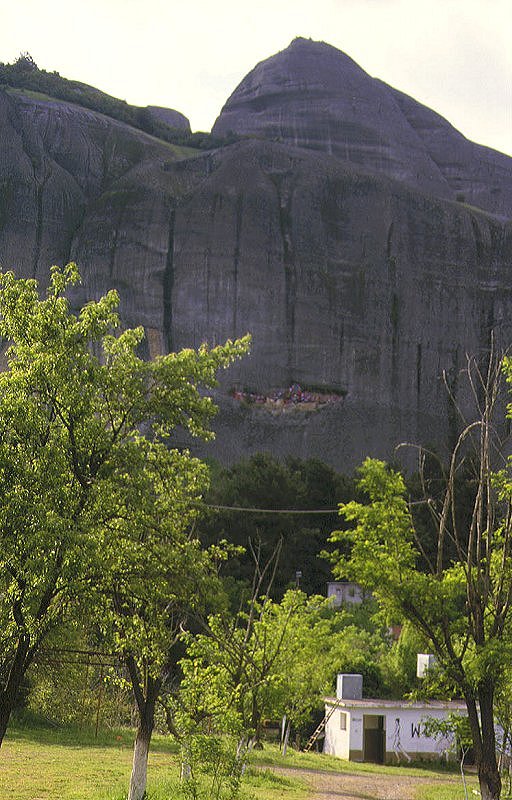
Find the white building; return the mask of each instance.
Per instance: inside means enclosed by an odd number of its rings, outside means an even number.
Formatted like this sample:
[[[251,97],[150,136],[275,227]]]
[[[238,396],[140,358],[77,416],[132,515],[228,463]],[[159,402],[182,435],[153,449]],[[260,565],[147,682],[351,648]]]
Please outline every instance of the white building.
[[[327,597],[332,599],[333,605],[337,608],[344,604],[360,604],[365,598],[370,597],[370,593],[365,591],[361,585],[355,582],[343,581],[333,581],[327,583]]]
[[[406,759],[440,757],[454,747],[452,738],[435,739],[425,735],[425,718],[446,719],[449,713],[468,714],[464,702],[434,700],[421,702],[412,702],[396,700],[362,699],[362,675],[338,675],[337,698],[326,698],[326,706],[324,752],[349,760],[383,763]]]

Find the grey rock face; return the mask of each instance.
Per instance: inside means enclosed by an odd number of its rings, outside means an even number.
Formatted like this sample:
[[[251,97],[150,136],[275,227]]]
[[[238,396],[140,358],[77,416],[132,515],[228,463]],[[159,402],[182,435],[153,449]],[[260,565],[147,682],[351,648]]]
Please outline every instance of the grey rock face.
[[[167,257],[169,208],[165,192],[160,191],[159,176],[169,163],[180,157],[180,150],[121,123],[94,112],[61,102],[37,101],[0,92],[0,263],[4,269],[14,268],[19,275],[36,277],[45,285],[49,265],[76,259],[84,273],[84,285],[77,295],[77,302],[100,295],[114,284],[119,290],[124,304],[125,319],[132,325],[138,320],[150,329],[155,325],[162,331],[162,319],[154,314],[153,296],[162,292],[162,277]]]
[[[512,217],[512,159],[508,156],[486,147],[470,142],[442,117],[401,92],[387,87],[412,127],[421,139],[429,156],[435,163],[452,190],[454,199],[480,207],[506,219]]]
[[[191,131],[189,119],[179,112],[175,110],[163,107],[155,106],[147,106],[145,110],[151,118],[164,123],[170,127],[189,133]]]
[[[356,463],[369,453],[389,458],[398,442],[447,443],[454,434],[452,413],[442,375],[444,371],[458,402],[469,412],[468,400],[458,384],[466,353],[480,353],[488,346],[491,328],[500,343],[510,342],[512,301],[511,285],[512,228],[491,216],[456,203],[418,194],[398,182],[349,171],[333,158],[261,141],[239,144],[212,157],[209,175],[176,213],[172,341],[178,347],[216,337],[218,342],[251,330],[254,340],[252,356],[231,369],[223,385],[250,386],[266,393],[274,387],[298,384],[331,387],[344,395],[343,401],[321,411],[274,415],[262,409],[248,409],[220,396],[223,411],[218,424],[218,453],[230,457],[260,450],[322,457],[338,466]],[[207,236],[200,220],[208,219]]]
[[[505,217],[512,217],[512,159],[469,142],[440,116],[378,80],[372,78],[344,53],[327,44],[298,38],[288,48],[257,65],[242,81],[225,104],[212,131],[220,136],[232,132],[243,135],[255,135],[302,147],[323,151],[367,172],[387,175],[421,191],[452,199],[459,198]]]
[[[261,450],[323,459],[346,471],[368,454],[391,459],[399,441],[420,442],[442,449],[454,434],[455,417],[442,381],[443,370],[459,406],[471,411],[459,377],[467,354],[485,352],[492,331],[500,343],[510,343],[512,334],[512,226],[503,213],[510,190],[508,158],[467,142],[440,117],[366,75],[344,55],[345,83],[363,90],[368,80],[382,102],[383,142],[395,123],[400,127],[394,140],[377,150],[346,136],[347,159],[331,136],[332,155],[320,146],[325,130],[301,111],[307,136],[295,143],[258,138],[206,153],[174,147],[94,112],[65,104],[0,93],[0,265],[46,282],[49,264],[77,260],[84,280],[73,296],[77,303],[118,288],[125,324],[146,326],[148,355],[207,342],[214,344],[250,331],[253,336],[252,354],[224,375],[216,396],[222,411],[216,420],[217,442],[207,452],[229,462]],[[231,387],[244,387],[264,394],[294,383],[338,393],[339,401],[316,410],[300,408],[282,414],[243,404],[229,396]],[[312,47],[317,62],[325,51],[340,67],[338,50]],[[295,80],[291,71],[281,80],[285,88]],[[316,130],[316,150],[307,145]],[[452,198],[465,191],[466,203]],[[491,205],[493,213],[472,207]],[[318,82],[325,69],[317,63]],[[247,91],[254,96],[254,76]]]

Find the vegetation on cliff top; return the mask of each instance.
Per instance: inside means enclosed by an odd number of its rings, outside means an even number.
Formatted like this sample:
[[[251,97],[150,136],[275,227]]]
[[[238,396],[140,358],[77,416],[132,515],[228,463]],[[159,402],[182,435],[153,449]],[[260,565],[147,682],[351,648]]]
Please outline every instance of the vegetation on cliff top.
[[[47,97],[75,104],[103,114],[170,143],[202,150],[214,149],[234,142],[240,137],[218,137],[206,132],[190,133],[170,126],[150,112],[147,108],[129,105],[125,100],[118,99],[84,83],[62,77],[57,71],[51,72],[40,69],[28,53],[22,53],[12,64],[0,62],[0,89],[11,88],[31,91]]]

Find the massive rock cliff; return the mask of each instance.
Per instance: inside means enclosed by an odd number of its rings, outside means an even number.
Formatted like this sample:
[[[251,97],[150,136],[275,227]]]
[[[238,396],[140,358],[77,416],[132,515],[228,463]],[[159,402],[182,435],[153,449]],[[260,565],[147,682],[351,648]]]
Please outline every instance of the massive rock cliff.
[[[167,144],[108,117],[76,106],[12,92],[0,94],[0,264],[45,282],[49,265],[73,259],[80,265],[84,283],[74,295],[77,303],[115,286],[120,292],[125,323],[146,325],[148,355],[207,341],[216,343],[249,331],[254,335],[252,355],[225,374],[216,397],[222,409],[216,423],[218,439],[208,452],[228,461],[259,450],[319,457],[347,470],[369,453],[390,458],[396,444],[404,440],[444,447],[453,435],[457,421],[443,381],[443,371],[456,401],[470,412],[470,402],[459,376],[467,353],[480,354],[488,347],[491,331],[503,343],[511,342],[512,292],[511,159],[467,141],[437,114],[367,75],[345,55],[323,43],[296,40],[286,51],[257,66],[230,98],[216,123],[215,134],[233,131],[244,136],[239,142],[205,153]],[[262,400],[277,396],[292,383],[310,390],[314,402],[284,405]],[[250,393],[259,397],[257,403],[246,402]]]

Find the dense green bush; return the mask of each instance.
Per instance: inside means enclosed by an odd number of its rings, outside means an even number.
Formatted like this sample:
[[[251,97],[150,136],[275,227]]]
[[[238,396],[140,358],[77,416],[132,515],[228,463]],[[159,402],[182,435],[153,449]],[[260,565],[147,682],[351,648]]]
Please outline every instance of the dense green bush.
[[[281,461],[267,453],[259,453],[228,468],[212,464],[212,481],[207,503],[213,507],[211,513],[200,521],[198,534],[205,545],[210,545],[223,539],[245,548],[245,552],[227,563],[223,569],[224,577],[230,576],[234,605],[238,608],[237,582],[239,592],[243,585],[251,585],[255,567],[254,558],[258,554],[261,566],[267,561],[280,541],[282,549],[271,595],[278,599],[298,581],[305,593],[325,595],[328,581],[333,580],[330,566],[326,559],[320,557],[320,552],[329,548],[328,538],[332,530],[340,525],[337,504],[355,496],[354,482],[351,476],[344,476],[316,459],[303,460],[291,458]],[[282,513],[285,509],[333,509],[331,514],[304,514]],[[269,509],[279,510],[277,514],[235,511],[217,506]]]

